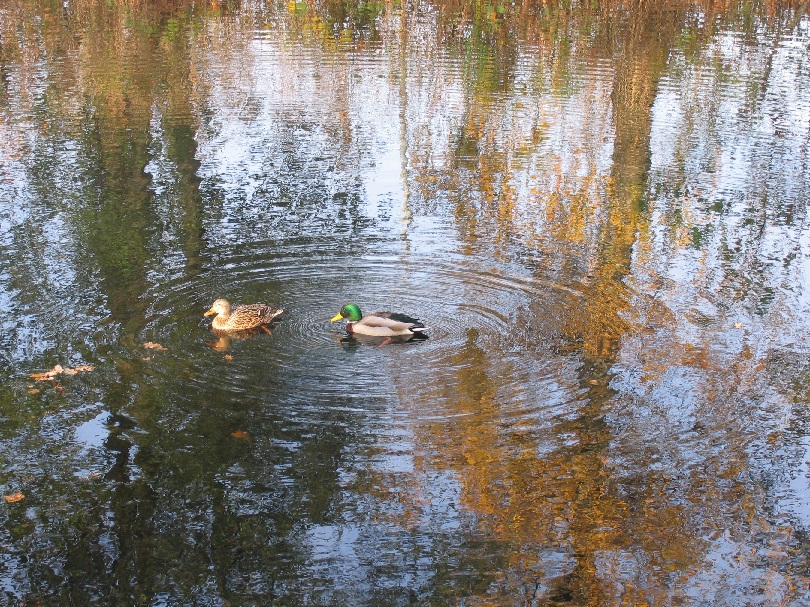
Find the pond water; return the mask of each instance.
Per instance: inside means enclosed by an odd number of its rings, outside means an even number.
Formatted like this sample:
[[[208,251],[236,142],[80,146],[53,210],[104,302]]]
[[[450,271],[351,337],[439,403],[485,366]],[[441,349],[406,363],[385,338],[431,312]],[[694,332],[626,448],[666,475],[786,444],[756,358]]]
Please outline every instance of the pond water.
[[[810,151],[810,18],[801,2],[472,2],[437,0],[380,3],[153,0],[3,0],[0,10],[0,492],[0,603],[6,605],[244,605],[405,606],[810,605]],[[380,339],[351,339],[332,317],[350,300],[366,311],[392,310],[420,317],[430,329],[428,340],[382,344]],[[286,309],[271,331],[243,339],[219,339],[203,314],[219,296],[236,303],[269,302]]]

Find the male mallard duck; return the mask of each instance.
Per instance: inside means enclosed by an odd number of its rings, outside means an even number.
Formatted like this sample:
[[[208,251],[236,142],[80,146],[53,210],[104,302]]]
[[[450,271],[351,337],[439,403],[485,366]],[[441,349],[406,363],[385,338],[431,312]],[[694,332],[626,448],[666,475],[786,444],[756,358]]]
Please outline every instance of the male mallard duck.
[[[260,328],[267,331],[265,325],[270,324],[273,319],[283,312],[283,310],[264,304],[249,304],[232,307],[226,299],[218,299],[213,302],[212,307],[203,315],[207,316],[215,314],[211,327],[216,331],[227,332],[233,332],[248,331]]]
[[[424,333],[428,329],[419,320],[400,313],[384,312],[375,312],[363,315],[356,304],[345,304],[336,316],[332,318],[331,323],[346,318],[346,333],[378,337],[404,337],[411,338],[415,336],[428,337]]]

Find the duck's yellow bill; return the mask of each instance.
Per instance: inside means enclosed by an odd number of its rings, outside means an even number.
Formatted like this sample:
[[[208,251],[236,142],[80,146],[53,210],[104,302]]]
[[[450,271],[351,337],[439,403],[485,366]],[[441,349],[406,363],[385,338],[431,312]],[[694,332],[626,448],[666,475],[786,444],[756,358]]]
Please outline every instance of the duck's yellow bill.
[[[208,316],[214,314],[216,314],[216,312],[213,308],[211,309],[210,309],[204,313],[204,316]]]
[[[342,319],[343,318],[341,314],[339,313],[331,319],[331,322],[334,322]]]

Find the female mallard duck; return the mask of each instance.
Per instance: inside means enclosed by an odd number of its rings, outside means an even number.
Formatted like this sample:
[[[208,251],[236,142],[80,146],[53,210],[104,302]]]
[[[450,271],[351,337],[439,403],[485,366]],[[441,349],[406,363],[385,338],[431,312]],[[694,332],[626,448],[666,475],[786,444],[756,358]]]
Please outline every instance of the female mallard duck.
[[[210,309],[203,314],[207,316],[216,314],[211,326],[215,331],[232,333],[261,329],[269,332],[265,325],[270,324],[273,319],[283,312],[283,310],[264,304],[249,304],[232,307],[226,299],[216,299]]]
[[[428,337],[424,333],[428,329],[419,320],[403,314],[388,312],[375,312],[363,315],[356,304],[345,304],[336,316],[332,318],[331,323],[346,318],[346,330],[350,335],[355,334],[378,337],[405,337],[409,339],[415,337]]]

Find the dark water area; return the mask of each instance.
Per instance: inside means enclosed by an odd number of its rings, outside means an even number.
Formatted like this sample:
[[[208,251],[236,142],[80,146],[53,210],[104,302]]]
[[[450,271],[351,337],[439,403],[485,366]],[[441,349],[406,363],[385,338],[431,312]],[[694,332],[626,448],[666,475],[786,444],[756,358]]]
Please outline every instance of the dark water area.
[[[289,606],[670,606],[810,605],[810,171],[810,18],[800,2],[517,2],[504,5],[440,0],[399,3],[119,0],[3,0],[0,8],[0,495],[0,605]],[[430,328],[428,340],[384,343],[378,338],[350,338],[333,316],[350,300],[365,310],[392,310],[418,317]],[[270,331],[242,339],[217,337],[203,314],[219,296],[236,303],[269,302],[286,310]]]

